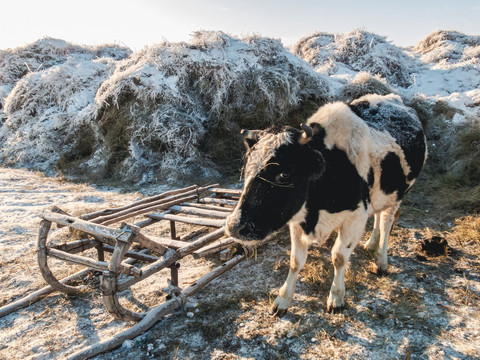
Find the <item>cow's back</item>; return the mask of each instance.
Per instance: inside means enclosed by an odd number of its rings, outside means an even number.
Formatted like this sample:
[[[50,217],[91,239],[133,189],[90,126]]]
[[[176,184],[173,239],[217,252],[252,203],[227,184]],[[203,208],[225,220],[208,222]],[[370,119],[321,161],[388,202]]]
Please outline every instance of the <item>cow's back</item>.
[[[399,96],[391,94],[386,96],[374,95],[367,95],[347,104],[339,102],[325,105],[306,122],[317,131],[309,146],[323,153],[327,164],[326,171],[323,178],[319,180],[310,194],[317,199],[309,199],[308,204],[312,209],[315,203],[315,209],[325,209],[331,213],[354,208],[358,202],[360,196],[363,203],[371,203],[371,211],[375,212],[391,206],[402,199],[406,192],[410,189],[423,166],[426,155],[426,145],[422,126],[414,110],[405,106]],[[338,208],[325,208],[321,199],[325,197],[338,204],[340,199],[349,196],[348,206]],[[334,153],[345,153],[341,163],[337,157],[332,157]],[[353,195],[344,191],[348,188],[355,189]],[[343,174],[346,168],[352,169],[349,174]],[[361,190],[368,186],[368,195]]]
[[[425,138],[422,125],[417,115],[414,110],[404,105],[399,96],[393,94],[385,96],[371,94],[360,98],[349,104],[350,109],[359,117],[371,128],[383,133],[387,133],[394,138],[396,142],[400,147],[410,168],[410,172],[407,176],[408,181],[415,179],[419,174],[424,164],[426,153],[426,147]]]

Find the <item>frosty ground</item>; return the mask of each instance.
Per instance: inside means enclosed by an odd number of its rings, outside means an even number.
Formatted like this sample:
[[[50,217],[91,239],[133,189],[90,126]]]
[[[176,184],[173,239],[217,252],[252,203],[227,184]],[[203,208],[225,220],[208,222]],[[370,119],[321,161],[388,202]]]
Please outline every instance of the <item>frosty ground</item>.
[[[433,32],[413,47],[399,48],[381,36],[358,29],[345,34],[314,33],[287,50],[279,41],[258,36],[240,38],[220,32],[196,31],[189,43],[161,43],[136,52],[117,45],[93,47],[74,45],[61,40],[46,38],[21,48],[0,50],[0,307],[45,286],[36,263],[36,239],[41,211],[55,205],[74,215],[128,203],[144,196],[183,184],[217,182],[236,187],[243,150],[239,129],[300,124],[326,101],[350,101],[368,93],[396,93],[417,112],[425,128],[429,151],[428,164],[402,206],[402,215],[392,234],[389,275],[379,278],[374,273],[372,255],[358,247],[353,254],[346,276],[346,310],[341,314],[326,314],[326,300],[333,275],[330,254],[331,239],[325,246],[310,249],[309,258],[302,272],[292,307],[282,320],[268,315],[268,309],[288,272],[289,246],[288,233],[282,231],[275,242],[259,248],[257,257],[239,264],[192,298],[185,308],[165,318],[150,331],[97,359],[348,359],[471,359],[480,357],[480,151],[480,36],[448,31]],[[55,293],[37,303],[0,319],[0,359],[58,359],[128,328],[133,324],[115,320],[103,308],[96,275],[85,279],[86,292],[73,296]],[[162,272],[134,286],[121,300],[139,310],[161,304],[168,274]],[[180,286],[184,288],[218,264],[218,260],[185,259],[181,263]],[[420,243],[435,236],[446,238],[452,250],[435,257],[423,253]],[[57,262],[55,273],[61,278],[79,270]],[[74,235],[62,228],[51,233],[54,240],[63,241]],[[165,224],[148,229],[157,235],[168,233]],[[364,238],[369,237],[370,223]]]
[[[372,256],[359,246],[355,251],[346,277],[347,293],[347,307],[343,314],[329,314],[325,312],[327,295],[334,270],[329,259],[329,241],[325,246],[312,248],[289,313],[281,319],[268,315],[268,309],[288,271],[288,236],[286,232],[279,233],[278,240],[259,249],[257,258],[245,261],[222,276],[189,301],[185,308],[167,317],[147,333],[131,341],[127,341],[116,351],[96,357],[100,359],[130,359],[147,358],[170,359],[316,359],[321,358],[398,359],[472,359],[480,356],[480,264],[477,245],[464,238],[461,242],[455,237],[454,220],[458,213],[443,213],[425,196],[421,182],[419,191],[411,193],[404,207],[404,215],[394,230],[389,259],[390,265],[388,276],[379,278],[374,273]],[[2,168],[0,172],[2,289],[0,305],[45,286],[37,267],[35,250],[40,211],[54,204],[76,215],[100,208],[121,205],[141,197],[139,193],[123,193],[113,189],[100,189],[84,184],[74,184],[59,178],[49,178],[35,172]],[[127,328],[132,324],[113,319],[102,306],[97,279],[91,278],[85,281],[89,289],[84,294],[72,296],[55,293],[40,302],[0,319],[0,359],[57,359]],[[151,307],[163,301],[160,289],[164,287],[167,274],[160,273],[133,289],[137,307]],[[187,285],[216,265],[217,260],[195,260],[186,258],[180,269],[180,287]],[[437,257],[425,257],[418,247],[423,238],[434,234],[445,235],[453,249],[448,255]],[[75,269],[59,268],[64,276]]]

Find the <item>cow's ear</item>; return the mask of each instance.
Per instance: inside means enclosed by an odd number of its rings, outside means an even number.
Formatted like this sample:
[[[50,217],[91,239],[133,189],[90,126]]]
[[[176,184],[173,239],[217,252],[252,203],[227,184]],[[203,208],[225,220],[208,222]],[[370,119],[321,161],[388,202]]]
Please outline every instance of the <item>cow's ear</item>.
[[[261,134],[261,130],[248,130],[242,129],[241,131],[241,135],[243,136],[245,147],[246,145],[247,150],[248,150],[254,146],[259,139]]]
[[[309,142],[312,138],[314,133],[313,128],[303,123],[300,125],[303,131],[302,134],[299,139],[299,143],[302,145],[304,145]]]

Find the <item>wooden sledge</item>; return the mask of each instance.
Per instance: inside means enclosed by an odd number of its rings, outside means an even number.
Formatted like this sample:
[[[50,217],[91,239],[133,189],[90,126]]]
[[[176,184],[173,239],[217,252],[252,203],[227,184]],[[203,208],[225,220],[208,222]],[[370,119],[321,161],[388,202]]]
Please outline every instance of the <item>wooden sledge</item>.
[[[226,238],[224,228],[225,219],[234,207],[241,191],[219,188],[214,185],[203,187],[194,185],[182,189],[165,192],[122,207],[106,209],[76,217],[71,216],[57,207],[43,213],[39,234],[37,255],[39,267],[44,278],[53,289],[67,293],[77,293],[85,287],[72,285],[65,281],[57,279],[49,268],[49,258],[55,258],[71,264],[83,265],[91,270],[100,272],[100,287],[106,309],[116,318],[131,321],[138,321],[144,318],[148,312],[138,312],[125,308],[118,300],[117,293],[121,292],[166,268],[170,268],[171,276],[167,289],[167,298],[181,294],[182,290],[178,286],[178,261],[188,255],[192,255],[196,258],[211,256],[219,253],[220,260],[230,260],[236,249],[236,243],[230,238]],[[58,245],[49,244],[48,237],[53,222],[59,227],[68,227],[83,234],[81,239]],[[170,238],[145,235],[141,230],[160,221],[170,221]],[[198,226],[179,237],[177,235],[177,222]],[[96,248],[96,258],[85,255],[86,250]],[[142,215],[146,218],[133,224],[126,221]],[[107,252],[111,254],[109,261],[105,260]],[[196,284],[199,289],[208,283]],[[141,266],[134,265],[133,261],[141,262]],[[136,250],[130,249],[136,244]],[[121,224],[116,227],[111,224]]]
[[[38,241],[37,258],[41,273],[49,285],[26,296],[0,308],[0,318],[32,304],[52,292],[79,293],[86,289],[86,285],[78,285],[78,281],[92,274],[99,274],[100,286],[105,307],[115,318],[137,322],[134,326],[110,338],[82,349],[71,355],[68,359],[85,359],[120,346],[124,340],[133,338],[146,331],[164,316],[175,311],[186,303],[187,298],[196,293],[210,282],[249,256],[245,248],[235,256],[238,246],[234,240],[225,236],[225,220],[235,206],[241,194],[241,190],[219,188],[217,184],[203,187],[194,185],[181,189],[164,192],[121,207],[106,209],[75,217],[56,207],[42,213]],[[123,291],[166,268],[170,268],[170,278],[165,289],[166,301],[143,312],[128,309],[119,302],[118,293]],[[182,290],[178,286],[179,261],[188,255],[198,258],[217,256],[223,263]],[[84,266],[85,268],[62,279],[57,279],[49,265],[49,260]],[[75,239],[57,245],[48,239],[53,223],[59,228],[68,226],[75,235]],[[148,235],[142,230],[152,224],[169,221],[170,238]],[[181,237],[177,235],[179,222],[183,224]]]

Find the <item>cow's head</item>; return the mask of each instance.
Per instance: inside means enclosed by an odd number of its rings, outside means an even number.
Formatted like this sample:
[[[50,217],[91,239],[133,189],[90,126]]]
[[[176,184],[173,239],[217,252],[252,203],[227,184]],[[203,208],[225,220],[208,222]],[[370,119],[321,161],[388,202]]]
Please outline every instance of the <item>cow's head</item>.
[[[318,151],[312,149],[309,143],[313,135],[313,129],[306,125],[302,124],[302,131],[289,127],[273,127],[263,131],[255,130],[242,130],[247,150],[245,158],[244,175],[245,180],[243,191],[237,206],[231,215],[227,218],[226,231],[228,235],[243,241],[263,240],[289,222],[295,214],[299,212],[306,200],[310,182],[322,175],[325,166],[322,154]]]

